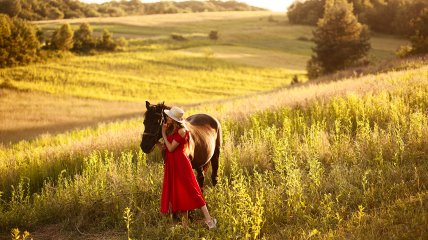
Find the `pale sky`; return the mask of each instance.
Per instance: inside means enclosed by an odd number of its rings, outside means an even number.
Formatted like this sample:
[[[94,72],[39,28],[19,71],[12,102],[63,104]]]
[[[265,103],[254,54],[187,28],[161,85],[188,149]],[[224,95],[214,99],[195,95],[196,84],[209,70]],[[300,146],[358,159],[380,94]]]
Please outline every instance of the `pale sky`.
[[[238,2],[242,2],[246,3],[250,5],[264,8],[277,12],[285,12],[287,8],[294,0],[237,0]],[[99,3],[111,1],[109,0],[80,0],[80,1],[88,3]],[[140,2],[158,2],[161,0],[143,0]]]

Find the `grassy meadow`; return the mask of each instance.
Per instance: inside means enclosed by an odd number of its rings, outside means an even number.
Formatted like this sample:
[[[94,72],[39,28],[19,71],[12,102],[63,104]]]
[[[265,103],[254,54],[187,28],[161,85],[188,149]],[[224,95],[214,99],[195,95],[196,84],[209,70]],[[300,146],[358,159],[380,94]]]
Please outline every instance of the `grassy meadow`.
[[[131,37],[128,51],[90,56],[70,56],[50,62],[0,70],[2,131],[11,130],[19,132],[14,122],[24,129],[36,126],[49,129],[53,126],[79,124],[80,128],[0,146],[0,238],[10,239],[11,229],[28,230],[34,239],[329,239],[424,239],[428,237],[428,158],[428,66],[425,58],[399,63],[385,71],[371,72],[364,76],[347,75],[339,79],[309,82],[305,78],[305,64],[311,53],[311,27],[289,25],[282,15],[265,12],[250,13],[212,13],[148,16],[112,19],[72,19],[75,28],[82,21],[93,21],[96,34],[106,27],[117,36]],[[163,166],[159,151],[146,155],[139,150],[145,100],[183,106],[188,114],[204,112],[220,118],[223,129],[223,145],[220,157],[219,184],[213,188],[208,178],[204,191],[211,213],[219,222],[218,229],[211,232],[205,229],[200,212],[196,211],[190,229],[184,229],[159,213]],[[403,40],[375,35],[372,39],[371,58],[375,61],[390,59]],[[61,22],[38,22],[41,28],[49,31],[58,27]],[[177,42],[170,39],[171,32],[186,36],[189,41]],[[219,30],[220,40],[212,41],[206,37],[210,30]],[[138,117],[112,122],[107,120],[120,119],[119,114]],[[291,86],[291,80],[296,74],[302,83]]]

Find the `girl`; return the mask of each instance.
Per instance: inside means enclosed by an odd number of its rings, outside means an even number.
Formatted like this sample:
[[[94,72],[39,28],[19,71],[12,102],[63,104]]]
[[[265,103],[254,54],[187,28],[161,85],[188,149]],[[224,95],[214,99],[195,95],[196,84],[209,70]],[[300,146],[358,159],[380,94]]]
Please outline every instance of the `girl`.
[[[206,206],[206,203],[192,169],[191,162],[186,153],[189,142],[189,131],[187,131],[183,117],[184,111],[177,107],[173,107],[169,110],[164,111],[167,116],[166,124],[162,125],[162,134],[164,141],[164,146],[166,150],[164,162],[164,176],[161,201],[161,212],[166,214],[171,212],[175,213],[179,212],[183,214],[183,225],[187,228],[188,220],[188,211],[200,208],[204,216],[207,225],[209,229],[216,229],[216,219],[211,217]],[[166,131],[170,126],[173,132],[167,136]]]

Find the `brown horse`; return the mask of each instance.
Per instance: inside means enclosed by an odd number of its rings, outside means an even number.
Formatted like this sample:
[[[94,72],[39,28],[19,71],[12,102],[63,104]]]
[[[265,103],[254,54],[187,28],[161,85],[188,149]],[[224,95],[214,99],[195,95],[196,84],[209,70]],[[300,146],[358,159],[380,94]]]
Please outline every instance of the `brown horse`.
[[[221,126],[218,120],[211,116],[206,114],[195,114],[186,118],[186,126],[190,132],[189,149],[189,157],[191,161],[192,167],[197,173],[197,181],[202,190],[206,172],[210,162],[212,167],[212,172],[211,179],[214,186],[217,182],[217,174],[219,163],[219,158],[221,143]],[[169,109],[171,108],[162,104],[153,105],[146,101],[146,106],[147,110],[145,114],[144,123],[144,127],[145,127],[140,146],[143,152],[147,154],[153,151],[155,144],[159,141],[162,136],[161,132],[162,126],[166,118],[165,109]]]

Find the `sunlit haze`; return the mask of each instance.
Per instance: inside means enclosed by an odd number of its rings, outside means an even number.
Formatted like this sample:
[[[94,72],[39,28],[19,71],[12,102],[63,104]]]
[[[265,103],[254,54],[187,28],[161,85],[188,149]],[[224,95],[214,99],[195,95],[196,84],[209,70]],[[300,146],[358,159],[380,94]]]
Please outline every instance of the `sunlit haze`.
[[[287,8],[294,0],[238,0],[238,2],[243,2],[253,6],[269,9],[269,10],[277,12],[285,12]],[[81,2],[92,3],[98,3],[109,2],[109,0],[81,0]],[[143,0],[140,2],[159,2],[159,0]]]

